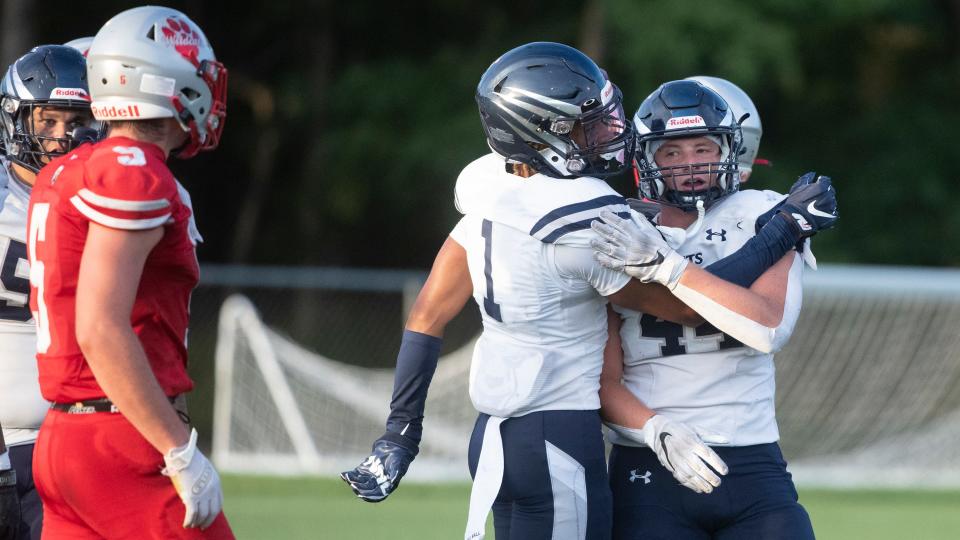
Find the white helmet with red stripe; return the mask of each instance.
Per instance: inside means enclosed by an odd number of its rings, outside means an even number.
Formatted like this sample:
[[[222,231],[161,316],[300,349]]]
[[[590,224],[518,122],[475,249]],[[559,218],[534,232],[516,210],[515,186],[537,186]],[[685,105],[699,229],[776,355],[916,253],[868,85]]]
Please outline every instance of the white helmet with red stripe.
[[[200,151],[211,150],[218,145],[226,114],[226,96],[227,70],[215,58],[213,50],[201,29],[184,14],[174,9],[154,6],[144,6],[125,11],[111,18],[95,36],[87,55],[92,110],[95,117],[103,121],[155,119],[173,117],[190,136],[190,140],[176,152],[177,157],[188,158]]]

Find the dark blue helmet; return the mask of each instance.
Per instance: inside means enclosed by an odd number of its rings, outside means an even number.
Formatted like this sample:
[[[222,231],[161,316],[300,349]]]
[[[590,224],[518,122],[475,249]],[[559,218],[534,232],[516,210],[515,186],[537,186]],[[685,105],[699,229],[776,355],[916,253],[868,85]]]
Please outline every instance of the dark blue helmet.
[[[90,110],[90,97],[88,91],[86,61],[82,54],[74,48],[60,45],[42,45],[34,48],[10,65],[0,85],[0,124],[5,151],[9,159],[35,172],[53,157],[67,152],[84,140],[89,140],[91,132],[86,128],[93,120]],[[84,111],[88,114],[83,117],[83,129],[75,130],[61,137],[45,134],[43,127],[34,124],[34,109],[46,107]]]
[[[635,157],[640,197],[689,210],[695,209],[699,200],[705,208],[739,189],[738,158],[742,148],[742,135],[740,125],[726,102],[719,94],[695,81],[682,80],[665,83],[644,100],[633,119],[637,132],[637,145]],[[706,136],[720,145],[720,160],[679,166],[659,166],[655,160],[656,151],[666,139]],[[698,174],[702,176],[708,174],[717,177],[714,185],[701,189],[700,182],[685,182],[690,188],[679,188],[681,178],[689,179]]]
[[[540,173],[554,177],[606,176],[622,171],[629,162],[634,146],[633,127],[623,114],[621,93],[590,58],[574,48],[559,43],[537,42],[518,47],[504,54],[487,69],[478,85],[476,97],[489,148],[509,161],[527,164]]]

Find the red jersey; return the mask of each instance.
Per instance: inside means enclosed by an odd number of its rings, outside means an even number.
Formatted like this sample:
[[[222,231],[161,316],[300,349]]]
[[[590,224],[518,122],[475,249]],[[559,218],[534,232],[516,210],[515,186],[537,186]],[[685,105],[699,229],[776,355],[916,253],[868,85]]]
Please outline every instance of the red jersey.
[[[169,397],[191,390],[193,385],[187,373],[186,337],[190,295],[200,276],[194,246],[199,237],[193,224],[189,197],[167,168],[162,150],[153,144],[122,137],[112,137],[95,144],[86,144],[42,168],[32,191],[28,216],[28,254],[31,264],[31,308],[38,326],[38,360],[41,391],[47,401],[66,402],[105,397],[77,343],[75,314],[78,273],[90,222],[117,229],[133,231],[164,227],[164,234],[145,262],[130,321],[161,387]]]

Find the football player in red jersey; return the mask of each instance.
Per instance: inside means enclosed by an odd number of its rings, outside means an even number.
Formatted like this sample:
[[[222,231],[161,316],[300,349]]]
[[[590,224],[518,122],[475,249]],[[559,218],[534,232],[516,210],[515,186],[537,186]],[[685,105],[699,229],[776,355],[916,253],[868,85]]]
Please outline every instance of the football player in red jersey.
[[[226,74],[201,30],[183,14],[173,9],[149,6],[124,11],[107,22],[96,35],[87,55],[93,116],[107,123],[107,137],[98,143],[85,145],[49,163],[39,174],[29,203],[28,254],[31,264],[31,308],[36,320],[41,393],[52,405],[38,436],[33,472],[44,506],[44,538],[234,538],[222,511],[221,485],[215,469],[197,447],[197,433],[187,425],[181,397],[194,386],[186,371],[186,338],[189,297],[200,275],[194,248],[200,237],[195,226],[189,196],[164,164],[170,154],[184,159],[217,146],[225,114]]]

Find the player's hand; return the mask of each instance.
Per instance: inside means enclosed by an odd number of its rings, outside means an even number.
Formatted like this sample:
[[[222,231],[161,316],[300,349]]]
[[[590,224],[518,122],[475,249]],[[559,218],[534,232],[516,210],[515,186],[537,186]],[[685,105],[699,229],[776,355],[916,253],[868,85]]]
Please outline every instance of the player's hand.
[[[656,454],[661,464],[670,471],[682,485],[698,493],[709,493],[721,483],[720,475],[724,475],[729,471],[724,461],[689,428],[683,423],[672,421],[659,414],[648,419],[643,428],[644,441]]]
[[[219,477],[211,462],[196,448],[197,432],[193,429],[187,444],[172,449],[164,455],[165,467],[162,472],[170,478],[186,509],[183,527],[188,528],[198,527],[204,529],[210,526],[222,510],[223,498]]]
[[[826,230],[834,226],[838,218],[836,192],[832,185],[831,177],[819,176],[814,172],[808,172],[797,179],[786,198],[757,219],[757,231],[778,213],[783,214],[793,226],[800,239],[810,237],[822,230]]]
[[[640,216],[636,219],[624,219],[609,210],[601,210],[599,219],[592,222],[591,227],[601,238],[591,240],[591,245],[595,251],[595,258],[605,267],[621,271],[643,282],[654,282],[662,284],[671,289],[675,288],[688,262],[685,258],[672,249],[661,234],[647,219]]]
[[[780,212],[781,209],[787,200],[787,196],[783,199],[763,214],[759,215],[756,221],[756,231],[759,232],[767,222]],[[816,173],[812,172],[808,172],[800,176],[791,187],[788,193],[788,196],[796,192],[802,188],[813,183],[816,178]]]
[[[0,471],[0,540],[14,540],[17,536],[18,529],[21,518],[20,509],[20,504],[18,496],[16,480],[16,472],[11,468],[2,468]],[[9,467],[7,458],[7,467]]]
[[[419,450],[411,440],[410,445],[403,445],[394,441],[381,438],[374,442],[371,454],[362,463],[352,470],[341,473],[341,477],[351,488],[359,499],[369,502],[380,502],[397,489],[401,480]]]

